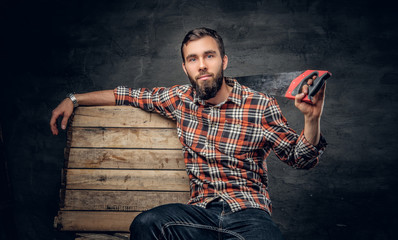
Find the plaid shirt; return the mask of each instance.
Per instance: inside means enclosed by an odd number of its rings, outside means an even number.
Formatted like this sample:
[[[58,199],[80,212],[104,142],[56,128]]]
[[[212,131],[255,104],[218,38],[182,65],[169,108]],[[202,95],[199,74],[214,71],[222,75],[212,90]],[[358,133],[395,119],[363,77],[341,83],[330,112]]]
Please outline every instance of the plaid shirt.
[[[130,105],[149,111],[154,111],[169,118],[176,120],[178,136],[182,144],[186,168],[190,181],[191,197],[188,203],[204,207],[210,202],[220,198],[228,203],[233,212],[248,208],[259,208],[271,213],[271,203],[267,188],[267,172],[266,159],[272,149],[279,159],[293,167],[309,169],[315,166],[326,145],[324,138],[322,136],[319,146],[315,147],[304,138],[303,132],[299,136],[287,124],[275,99],[267,95],[240,85],[237,81],[226,78],[227,84],[233,87],[227,101],[216,106],[207,105],[203,100],[199,99],[191,85],[174,86],[170,88],[134,89],[119,87],[115,89],[116,105]]]

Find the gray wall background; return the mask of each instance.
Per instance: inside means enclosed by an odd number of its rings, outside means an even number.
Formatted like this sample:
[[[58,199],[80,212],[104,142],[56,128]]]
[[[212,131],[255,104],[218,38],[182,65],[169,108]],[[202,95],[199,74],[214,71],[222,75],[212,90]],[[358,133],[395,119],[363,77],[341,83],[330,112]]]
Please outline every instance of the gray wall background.
[[[72,239],[72,234],[53,231],[52,222],[57,211],[65,134],[52,137],[48,124],[52,111],[68,92],[84,92],[113,88],[120,84],[135,87],[169,86],[189,82],[182,71],[179,49],[181,40],[187,31],[203,25],[215,29],[224,37],[229,63],[226,75],[232,76],[311,69],[327,69],[334,74],[328,83],[322,130],[329,144],[318,166],[310,171],[295,170],[282,163],[273,156],[269,159],[270,190],[274,208],[273,216],[287,240],[374,239],[396,239],[397,215],[396,173],[398,159],[396,155],[398,82],[397,75],[397,25],[396,8],[383,1],[260,0],[256,1],[227,0],[119,1],[38,0],[34,1],[6,1],[1,4],[2,67],[1,82],[1,120],[14,199],[14,209],[19,239]],[[303,124],[302,116],[294,107],[292,101],[278,98],[282,110],[294,129],[301,131]]]

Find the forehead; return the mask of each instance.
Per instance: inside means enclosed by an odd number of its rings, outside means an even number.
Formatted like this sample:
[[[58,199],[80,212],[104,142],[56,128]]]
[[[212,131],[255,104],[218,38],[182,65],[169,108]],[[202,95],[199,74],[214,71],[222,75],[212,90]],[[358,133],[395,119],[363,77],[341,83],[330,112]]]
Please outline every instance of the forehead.
[[[214,51],[219,54],[219,49],[216,40],[209,36],[205,36],[205,37],[195,40],[190,41],[185,44],[183,48],[184,57],[185,57],[189,55],[200,55],[206,52],[210,51]]]

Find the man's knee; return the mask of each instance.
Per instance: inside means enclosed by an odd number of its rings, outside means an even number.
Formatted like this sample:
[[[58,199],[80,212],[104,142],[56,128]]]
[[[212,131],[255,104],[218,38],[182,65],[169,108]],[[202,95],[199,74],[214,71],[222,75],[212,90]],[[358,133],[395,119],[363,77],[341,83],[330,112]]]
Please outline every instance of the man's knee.
[[[169,204],[167,205],[162,205],[141,213],[134,219],[130,226],[130,231],[132,238],[134,235],[134,239],[149,239],[157,239],[161,234],[162,226],[167,222],[173,220],[173,215],[181,204]],[[141,235],[144,238],[140,238]]]
[[[156,228],[158,228],[159,222],[159,216],[160,215],[153,211],[148,210],[150,211],[143,212],[138,215],[133,221],[130,226],[130,230],[131,234],[137,234],[140,232],[146,232],[146,234],[150,234],[151,232],[156,231]]]

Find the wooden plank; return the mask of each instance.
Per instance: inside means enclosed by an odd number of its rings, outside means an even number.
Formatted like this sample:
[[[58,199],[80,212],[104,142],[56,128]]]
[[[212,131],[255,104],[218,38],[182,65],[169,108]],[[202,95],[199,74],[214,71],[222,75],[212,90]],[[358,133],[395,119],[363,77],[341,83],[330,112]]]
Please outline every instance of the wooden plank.
[[[68,168],[96,168],[141,169],[185,169],[185,164],[181,150],[158,150],[138,149],[97,149],[75,148],[71,148],[69,154]]]
[[[117,236],[124,239],[125,238],[129,239],[130,235],[129,233],[113,233],[114,236]]]
[[[116,232],[127,232],[132,220],[142,211],[162,204],[187,202],[189,197],[189,183],[181,151],[181,145],[178,139],[175,122],[167,119],[155,113],[150,113],[128,106],[103,106],[101,107],[80,107],[76,109],[71,126],[68,131],[67,146],[65,150],[65,177],[66,184],[65,188],[61,189],[61,208],[54,222],[59,230],[71,231]],[[90,234],[83,234],[77,239],[118,239],[116,235]]]
[[[77,127],[133,127],[156,128],[176,128],[176,124],[173,120],[165,118],[157,113],[152,113],[146,112],[140,109],[129,106],[97,106],[95,107],[79,107],[75,110],[75,114],[72,126]]]
[[[147,148],[170,149],[181,149],[181,144],[179,141],[177,134],[176,129],[151,129],[129,128],[74,128],[71,137],[72,140],[71,147],[83,147],[106,148]]]
[[[67,179],[67,189],[86,189],[109,190],[150,190],[173,191],[189,191],[189,182],[187,174],[185,171],[177,170],[136,170],[90,169],[68,169],[66,177]]]
[[[189,199],[189,192],[155,192],[133,191],[107,191],[85,190],[66,190],[65,197],[65,207],[61,210],[86,210],[93,211],[91,210],[100,211],[143,211],[161,205],[172,203],[187,203]]]
[[[129,240],[129,233],[115,233],[109,234],[91,233],[77,233],[76,236],[75,240]]]
[[[54,225],[58,230],[65,231],[90,232],[88,231],[97,232],[95,231],[102,232],[108,231],[111,232],[129,232],[129,227],[132,221],[140,212],[108,212],[100,211],[96,212],[86,211],[59,211],[54,220]]]

